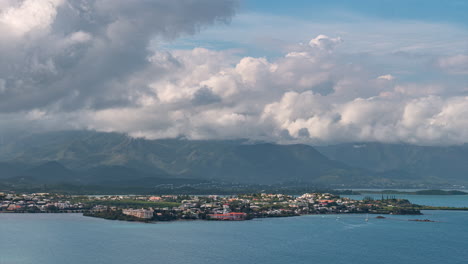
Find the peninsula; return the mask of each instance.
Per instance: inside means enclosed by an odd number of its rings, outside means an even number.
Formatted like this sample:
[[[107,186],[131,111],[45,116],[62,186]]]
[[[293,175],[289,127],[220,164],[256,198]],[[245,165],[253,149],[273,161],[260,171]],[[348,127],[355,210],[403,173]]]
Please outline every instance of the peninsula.
[[[134,196],[130,195],[106,196],[75,196],[46,193],[19,194],[11,193],[0,193],[0,213],[82,213],[86,216],[105,218],[105,219],[150,222],[155,221],[190,220],[246,220],[255,218],[295,216],[313,214],[392,214],[421,215],[421,209],[431,209],[410,203],[407,199],[386,198],[375,200],[369,197],[360,200],[356,200],[329,193],[307,193],[300,196],[294,196],[282,194],[269,194],[263,193],[228,196],[209,195],[205,196],[175,195]]]

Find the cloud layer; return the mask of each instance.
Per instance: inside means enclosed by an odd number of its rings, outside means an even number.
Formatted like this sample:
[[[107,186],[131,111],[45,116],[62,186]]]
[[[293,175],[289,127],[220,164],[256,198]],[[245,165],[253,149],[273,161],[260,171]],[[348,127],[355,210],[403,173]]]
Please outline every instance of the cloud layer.
[[[131,75],[143,70],[150,65],[148,59],[148,44],[155,38],[173,39],[183,34],[191,34],[210,23],[227,21],[233,14],[235,5],[233,1],[200,0],[166,1],[159,0],[134,2],[123,0],[81,0],[77,1],[55,0],[27,0],[23,1],[3,1],[0,17],[0,75],[2,86],[2,95],[0,99],[0,112],[11,112],[46,107],[55,104],[58,108],[71,110],[85,108],[104,108],[118,105],[133,104],[131,99],[137,91],[131,87],[119,85]]]
[[[51,0],[20,1],[2,0],[0,5],[0,125],[4,130],[11,129],[94,129],[102,131],[117,131],[150,138],[185,137],[199,139],[247,138],[280,142],[300,142],[313,144],[358,141],[405,142],[419,144],[456,144],[468,142],[468,86],[466,80],[467,54],[444,56],[440,55],[394,54],[383,61],[380,55],[353,53],[339,53],[340,46],[347,41],[337,36],[320,35],[313,38],[306,44],[292,44],[282,56],[272,59],[244,56],[237,50],[212,50],[201,48],[186,50],[172,50],[153,48],[158,39],[173,40],[182,35],[193,34],[199,30],[214,23],[226,23],[234,14],[237,3],[233,1],[205,0],[165,1],[83,0],[79,1]],[[408,78],[409,73],[397,70],[402,61],[419,71],[437,72],[437,79],[432,76],[414,79]],[[380,68],[370,67],[367,60],[378,60],[387,66]]]

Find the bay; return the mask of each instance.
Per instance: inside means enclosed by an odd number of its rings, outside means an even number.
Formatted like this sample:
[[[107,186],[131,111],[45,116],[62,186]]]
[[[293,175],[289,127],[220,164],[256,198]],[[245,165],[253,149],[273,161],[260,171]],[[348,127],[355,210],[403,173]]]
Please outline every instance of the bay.
[[[367,264],[374,263],[411,263],[420,264],[441,263],[460,264],[468,261],[468,211],[425,211],[423,216],[389,216],[385,219],[376,219],[371,216],[368,223],[364,221],[365,215],[312,215],[296,217],[259,219],[238,222],[184,221],[148,224],[107,220],[85,217],[79,214],[0,214],[0,263],[5,264],[68,263],[66,264],[107,263],[172,263],[176,264],[211,263],[351,263]],[[424,219],[428,218],[439,222],[430,223],[406,221],[414,218]]]

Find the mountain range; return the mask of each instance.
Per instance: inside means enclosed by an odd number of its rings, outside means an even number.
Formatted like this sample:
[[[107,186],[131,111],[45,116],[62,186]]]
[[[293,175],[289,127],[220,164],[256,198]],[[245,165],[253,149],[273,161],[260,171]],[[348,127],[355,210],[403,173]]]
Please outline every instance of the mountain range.
[[[468,149],[467,145],[442,147],[426,147],[403,144],[359,143],[324,146],[312,146],[300,144],[283,145],[245,140],[201,140],[169,139],[149,140],[141,138],[133,138],[123,134],[88,131],[61,131],[18,136],[0,143],[0,181],[11,185],[28,184],[63,184],[103,186],[154,186],[164,184],[196,184],[210,182],[272,185],[270,184],[286,184],[295,185],[308,184],[331,187],[377,187],[438,185],[465,184],[468,180]]]
[[[315,148],[329,158],[350,165],[371,171],[380,175],[385,178],[397,180],[399,179],[415,183],[451,183],[466,184],[468,181],[468,144],[453,146],[419,146],[407,144],[387,144],[371,142],[372,143],[353,143],[325,146],[319,146]]]

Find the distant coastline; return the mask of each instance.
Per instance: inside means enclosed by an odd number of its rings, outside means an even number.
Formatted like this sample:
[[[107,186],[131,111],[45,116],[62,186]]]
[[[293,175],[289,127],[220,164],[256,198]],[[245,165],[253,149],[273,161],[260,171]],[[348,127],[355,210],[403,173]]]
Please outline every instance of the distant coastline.
[[[415,195],[468,195],[468,192],[461,191],[457,190],[444,190],[435,189],[431,190],[424,190],[412,191],[390,190],[380,190],[376,191],[370,190],[363,190],[353,191],[354,193],[365,194],[394,194]]]

